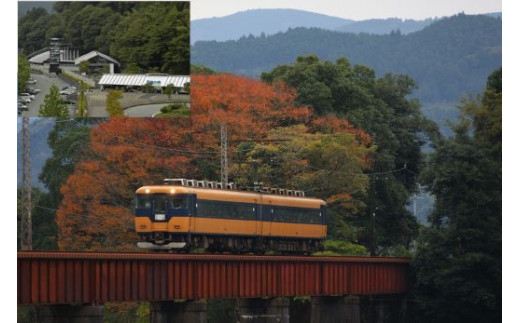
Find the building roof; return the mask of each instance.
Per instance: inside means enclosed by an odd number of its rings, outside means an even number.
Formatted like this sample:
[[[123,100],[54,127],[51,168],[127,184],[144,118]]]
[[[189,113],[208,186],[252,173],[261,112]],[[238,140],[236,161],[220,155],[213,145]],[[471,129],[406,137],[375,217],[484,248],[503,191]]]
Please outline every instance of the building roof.
[[[134,74],[104,74],[98,83],[100,85],[108,85],[131,86],[142,86],[148,84],[156,86],[166,87],[167,85],[171,84],[175,87],[183,87],[185,83],[190,82],[190,76],[178,75],[156,75]]]
[[[49,60],[50,56],[50,51],[48,50],[34,56],[29,59],[29,63],[39,64],[43,64],[45,62]]]
[[[47,49],[47,50],[37,54],[30,54],[33,56],[29,58],[29,63],[38,64],[43,64],[47,62],[50,58],[50,50]],[[60,62],[64,62],[68,63],[73,62],[69,59],[65,59],[63,56],[65,51],[64,50],[60,50]]]
[[[79,57],[75,59],[75,65],[79,65],[81,62],[90,60],[91,59],[97,56],[101,57],[115,64],[120,65],[120,64],[118,61],[111,57],[107,55],[97,51],[92,51]]]
[[[49,47],[44,47],[44,48],[37,50],[31,53],[27,56],[29,59],[46,51],[49,51],[50,50]]]

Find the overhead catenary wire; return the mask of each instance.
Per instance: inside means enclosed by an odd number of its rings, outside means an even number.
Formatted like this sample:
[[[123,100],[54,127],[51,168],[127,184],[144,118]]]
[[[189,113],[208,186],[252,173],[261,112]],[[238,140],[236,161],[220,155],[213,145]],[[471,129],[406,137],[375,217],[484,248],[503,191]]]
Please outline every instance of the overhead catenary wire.
[[[191,150],[166,147],[138,141],[128,142],[127,138],[116,135],[112,135],[114,139],[125,141],[125,145],[118,144],[119,147],[124,147],[140,149],[156,149],[187,155],[220,155],[222,152],[215,147],[215,150]],[[316,170],[345,175],[356,176],[371,176],[384,175],[406,171],[410,172],[417,176],[417,174],[409,169],[405,163],[404,166],[396,169],[374,172],[347,172],[328,169],[310,165],[305,165],[305,167]],[[234,140],[234,142],[267,142],[290,141],[290,139],[285,139],[257,139],[253,140],[249,139],[244,139],[244,141]],[[230,153],[244,153],[253,151],[259,147],[253,147],[246,149],[229,150]],[[56,120],[56,122],[72,122],[80,124],[75,118],[69,118],[71,119]],[[287,160],[285,161],[299,162],[302,160],[294,159],[292,160]],[[246,161],[241,163],[249,164],[257,162]],[[271,164],[276,163],[280,165],[283,163],[271,161]],[[113,145],[114,144],[106,143],[101,143],[108,146]]]
[[[222,153],[220,151],[202,150],[185,150],[154,145],[152,144],[140,142],[134,142],[133,145],[131,143],[127,143],[127,147],[142,149],[153,148],[185,154],[212,155],[219,155]],[[316,170],[320,170],[334,173],[347,175],[368,176],[383,175],[395,173],[407,170],[413,173],[412,171],[408,169],[406,163],[405,163],[403,167],[395,169],[385,171],[375,172],[369,172],[365,173],[361,172],[345,172],[332,170],[309,165],[305,166]],[[229,151],[236,153],[251,152],[259,147],[254,147],[253,148],[238,150],[240,149]],[[126,139],[119,136],[115,135],[112,137],[119,139]],[[286,139],[276,139],[270,141],[286,141]],[[302,160],[295,159],[291,161],[297,162]],[[135,145],[141,145],[141,148]],[[247,163],[255,163],[253,162],[244,162]],[[261,139],[257,141],[261,141]]]

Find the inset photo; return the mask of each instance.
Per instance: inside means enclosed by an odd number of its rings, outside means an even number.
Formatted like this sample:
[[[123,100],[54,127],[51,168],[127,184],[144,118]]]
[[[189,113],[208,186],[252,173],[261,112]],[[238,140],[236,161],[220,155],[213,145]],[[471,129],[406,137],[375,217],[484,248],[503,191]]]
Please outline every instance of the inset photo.
[[[110,117],[114,116],[147,117],[190,116],[190,3],[186,1],[108,1],[90,2],[68,1],[19,1],[18,6],[18,76],[17,111],[19,116],[38,117]]]

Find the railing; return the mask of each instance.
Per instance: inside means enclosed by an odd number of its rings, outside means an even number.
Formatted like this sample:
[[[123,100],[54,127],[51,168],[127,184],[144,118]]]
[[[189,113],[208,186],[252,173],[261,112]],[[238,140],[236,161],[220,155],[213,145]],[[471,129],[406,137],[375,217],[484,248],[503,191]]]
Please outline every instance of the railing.
[[[408,291],[409,258],[359,257],[328,257],[225,255],[124,253],[18,252],[18,304],[99,304],[109,301],[157,301],[179,299],[273,297],[347,295],[403,294]]]

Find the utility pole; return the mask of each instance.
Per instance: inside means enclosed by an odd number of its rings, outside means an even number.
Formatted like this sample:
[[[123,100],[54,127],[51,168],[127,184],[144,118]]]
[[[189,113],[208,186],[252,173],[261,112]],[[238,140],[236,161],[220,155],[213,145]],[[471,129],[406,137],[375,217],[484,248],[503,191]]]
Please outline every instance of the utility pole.
[[[375,206],[375,176],[373,173],[371,176],[371,187],[372,185],[370,200],[371,209],[370,212],[370,221],[371,225],[370,230],[370,242],[371,240],[370,247],[370,255],[372,256],[376,256],[376,243],[375,222],[375,218],[376,214],[377,206]]]
[[[228,167],[227,146],[227,127],[224,123],[220,125],[221,145],[221,181],[224,185],[228,183]]]
[[[21,246],[22,250],[32,250],[32,224],[31,207],[32,203],[31,198],[31,176],[30,153],[30,140],[29,117],[22,117],[22,176],[23,180],[22,195],[22,222],[21,231],[22,231]]]

